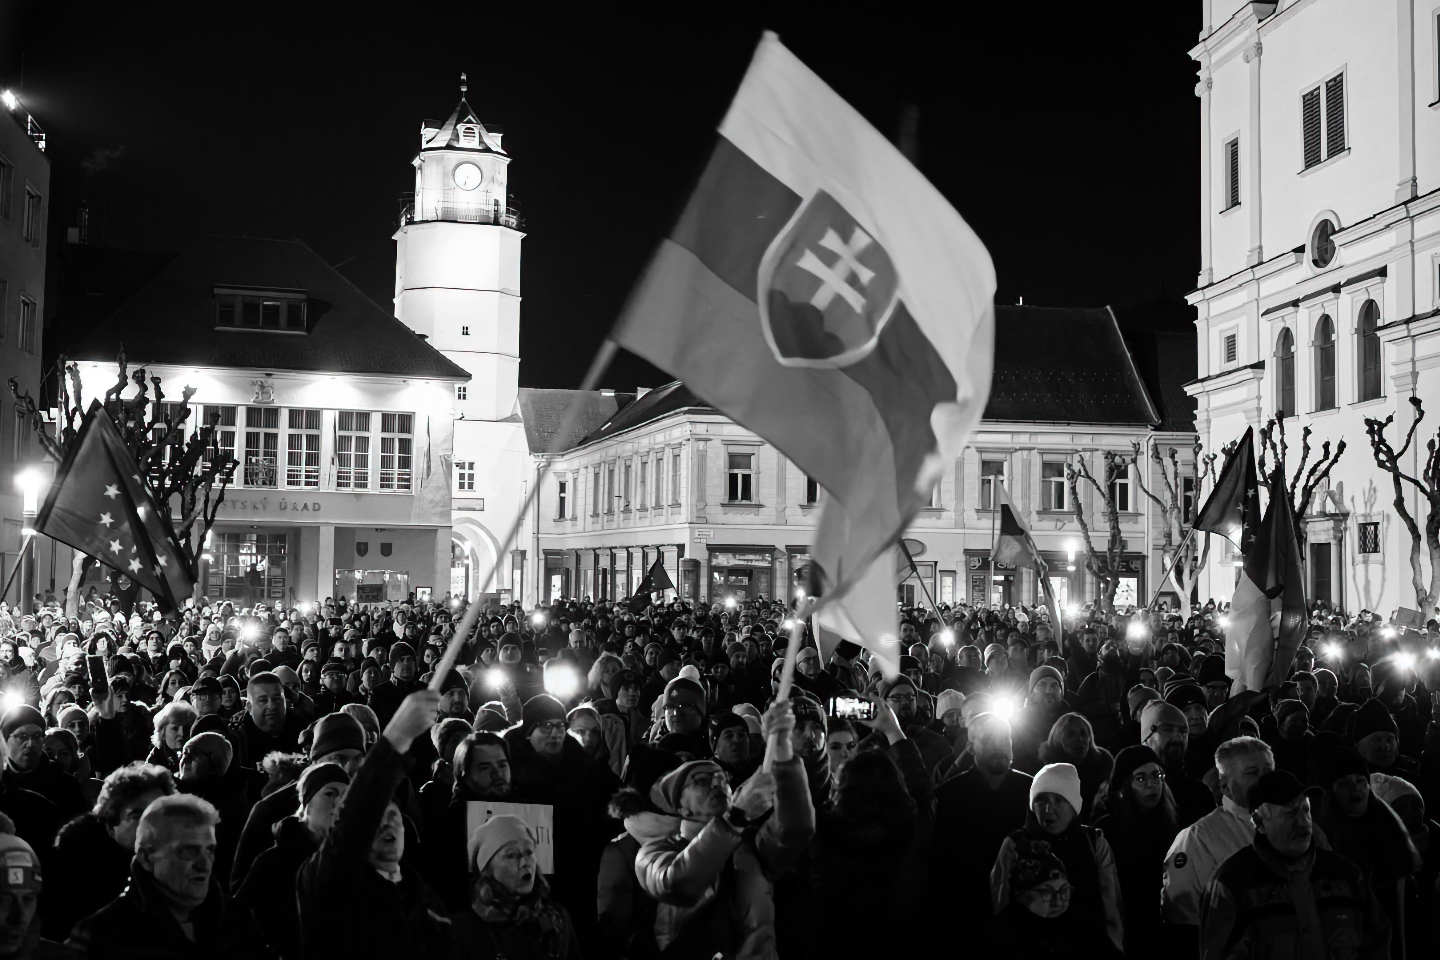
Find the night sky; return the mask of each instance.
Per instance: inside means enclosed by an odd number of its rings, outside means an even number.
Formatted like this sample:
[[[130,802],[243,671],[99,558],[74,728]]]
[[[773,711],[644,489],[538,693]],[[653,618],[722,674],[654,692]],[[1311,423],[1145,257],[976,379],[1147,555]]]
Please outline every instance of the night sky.
[[[61,236],[79,199],[88,198],[97,243],[175,250],[196,233],[302,238],[388,310],[392,299],[397,198],[410,188],[421,119],[446,117],[458,100],[458,73],[469,72],[471,102],[483,120],[501,126],[511,158],[510,186],[528,235],[523,245],[522,385],[574,387],[650,254],[683,204],[762,30],[769,28],[881,130],[894,137],[907,102],[919,110],[919,165],[986,242],[997,265],[1000,303],[1128,307],[1165,302],[1174,316],[1198,271],[1198,104],[1188,51],[1199,35],[1200,5],[1190,0],[1155,4],[974,4],[964,15],[937,19],[935,3],[667,5],[629,12],[546,4],[324,4],[316,2],[142,5],[0,0],[0,84],[15,89],[48,133],[53,166],[51,236]],[[627,355],[606,378],[611,386],[655,385],[669,378]]]

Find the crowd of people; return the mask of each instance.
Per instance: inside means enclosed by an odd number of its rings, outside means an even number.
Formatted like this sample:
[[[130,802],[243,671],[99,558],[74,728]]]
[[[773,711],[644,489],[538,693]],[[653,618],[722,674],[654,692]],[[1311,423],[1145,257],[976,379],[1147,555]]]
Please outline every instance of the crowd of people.
[[[1426,813],[1440,800],[1440,626],[1414,630],[1317,606],[1286,681],[1269,691],[1239,691],[1224,670],[1224,609],[1209,602],[1188,615],[1074,608],[1056,625],[1042,607],[903,609],[898,674],[848,640],[824,656],[784,601],[560,602],[529,611],[495,603],[463,644],[456,666],[432,681],[463,612],[458,602],[278,604],[188,603],[176,619],[95,598],[71,619],[53,606],[25,618],[0,608],[0,957],[278,957],[284,960],[411,956],[523,960],[773,958],[802,960],[974,947],[994,957],[1425,957],[1440,940],[1440,829]],[[790,694],[777,700],[788,640],[803,635]]]

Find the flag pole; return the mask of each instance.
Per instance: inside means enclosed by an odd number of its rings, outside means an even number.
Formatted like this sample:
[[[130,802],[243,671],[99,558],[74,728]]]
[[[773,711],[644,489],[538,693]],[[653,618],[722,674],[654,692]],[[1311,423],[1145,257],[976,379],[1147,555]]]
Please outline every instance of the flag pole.
[[[1147,613],[1152,611],[1161,591],[1163,591],[1165,582],[1181,561],[1184,551],[1196,532],[1196,528],[1192,525],[1185,535],[1176,551],[1175,556],[1169,567],[1163,570],[1158,584],[1146,608]],[[1181,598],[1181,603],[1186,603],[1186,598]]]
[[[617,344],[607,337],[595,355],[576,394],[571,400],[559,429],[552,437],[546,457],[542,461],[535,480],[510,529],[500,544],[510,544],[518,535],[526,515],[535,501],[552,464],[551,455],[562,452],[560,448],[577,424],[581,410],[581,394],[594,390],[618,350]],[[470,604],[434,672],[430,684],[430,689],[438,693],[446,677],[453,667],[465,642],[474,628],[483,608],[483,591],[477,591],[477,596]],[[479,584],[486,584],[493,577],[500,560],[499,551]]]
[[[833,594],[828,594],[819,598],[807,596],[803,602],[808,607],[802,615],[798,609],[793,613],[794,620],[791,630],[781,674],[774,701],[778,703],[789,699],[794,679],[796,659],[803,640],[806,619],[826,605]],[[767,774],[773,771],[773,763],[774,746],[778,741],[778,734],[768,738],[763,768]]]
[[[941,619],[938,605],[920,573],[916,564],[902,537],[898,542],[906,557],[912,571],[920,584],[926,597],[931,603],[932,611],[937,619]]]
[[[996,487],[1000,482],[998,478],[992,478],[991,502],[992,528],[991,549],[989,553],[989,574],[984,599],[985,605],[989,607],[994,589],[996,530],[996,526],[999,510],[999,505]]]

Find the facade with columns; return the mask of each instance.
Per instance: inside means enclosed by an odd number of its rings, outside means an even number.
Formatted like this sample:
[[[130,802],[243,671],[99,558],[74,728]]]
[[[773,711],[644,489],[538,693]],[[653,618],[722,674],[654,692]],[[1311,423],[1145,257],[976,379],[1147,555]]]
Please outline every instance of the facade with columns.
[[[1314,443],[1344,439],[1349,446],[1307,519],[1309,595],[1357,611],[1413,606],[1408,534],[1394,511],[1391,478],[1374,466],[1364,420],[1396,416],[1389,434],[1401,440],[1412,419],[1411,396],[1424,402],[1431,436],[1440,410],[1440,9],[1410,0],[1288,0],[1276,4],[1205,0],[1203,36],[1189,54],[1199,64],[1202,138],[1201,270],[1189,302],[1197,308],[1198,379],[1186,386],[1196,401],[1200,440],[1213,450],[1282,412],[1295,456],[1302,427],[1311,427]],[[1222,598],[1233,592],[1233,568],[1212,562],[1200,592]],[[1408,490],[1408,507],[1423,525],[1424,508]],[[1404,467],[1419,474],[1413,448]]]

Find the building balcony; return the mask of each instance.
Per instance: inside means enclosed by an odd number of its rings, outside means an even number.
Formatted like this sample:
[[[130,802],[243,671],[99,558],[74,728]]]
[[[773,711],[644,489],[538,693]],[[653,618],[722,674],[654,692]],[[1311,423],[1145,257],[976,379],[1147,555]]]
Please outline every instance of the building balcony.
[[[427,202],[418,207],[413,199],[403,199],[400,220],[401,227],[411,223],[428,222],[450,222],[498,225],[517,230],[522,229],[523,221],[513,200],[508,200],[503,203],[497,199],[488,203],[463,203],[448,201]]]

